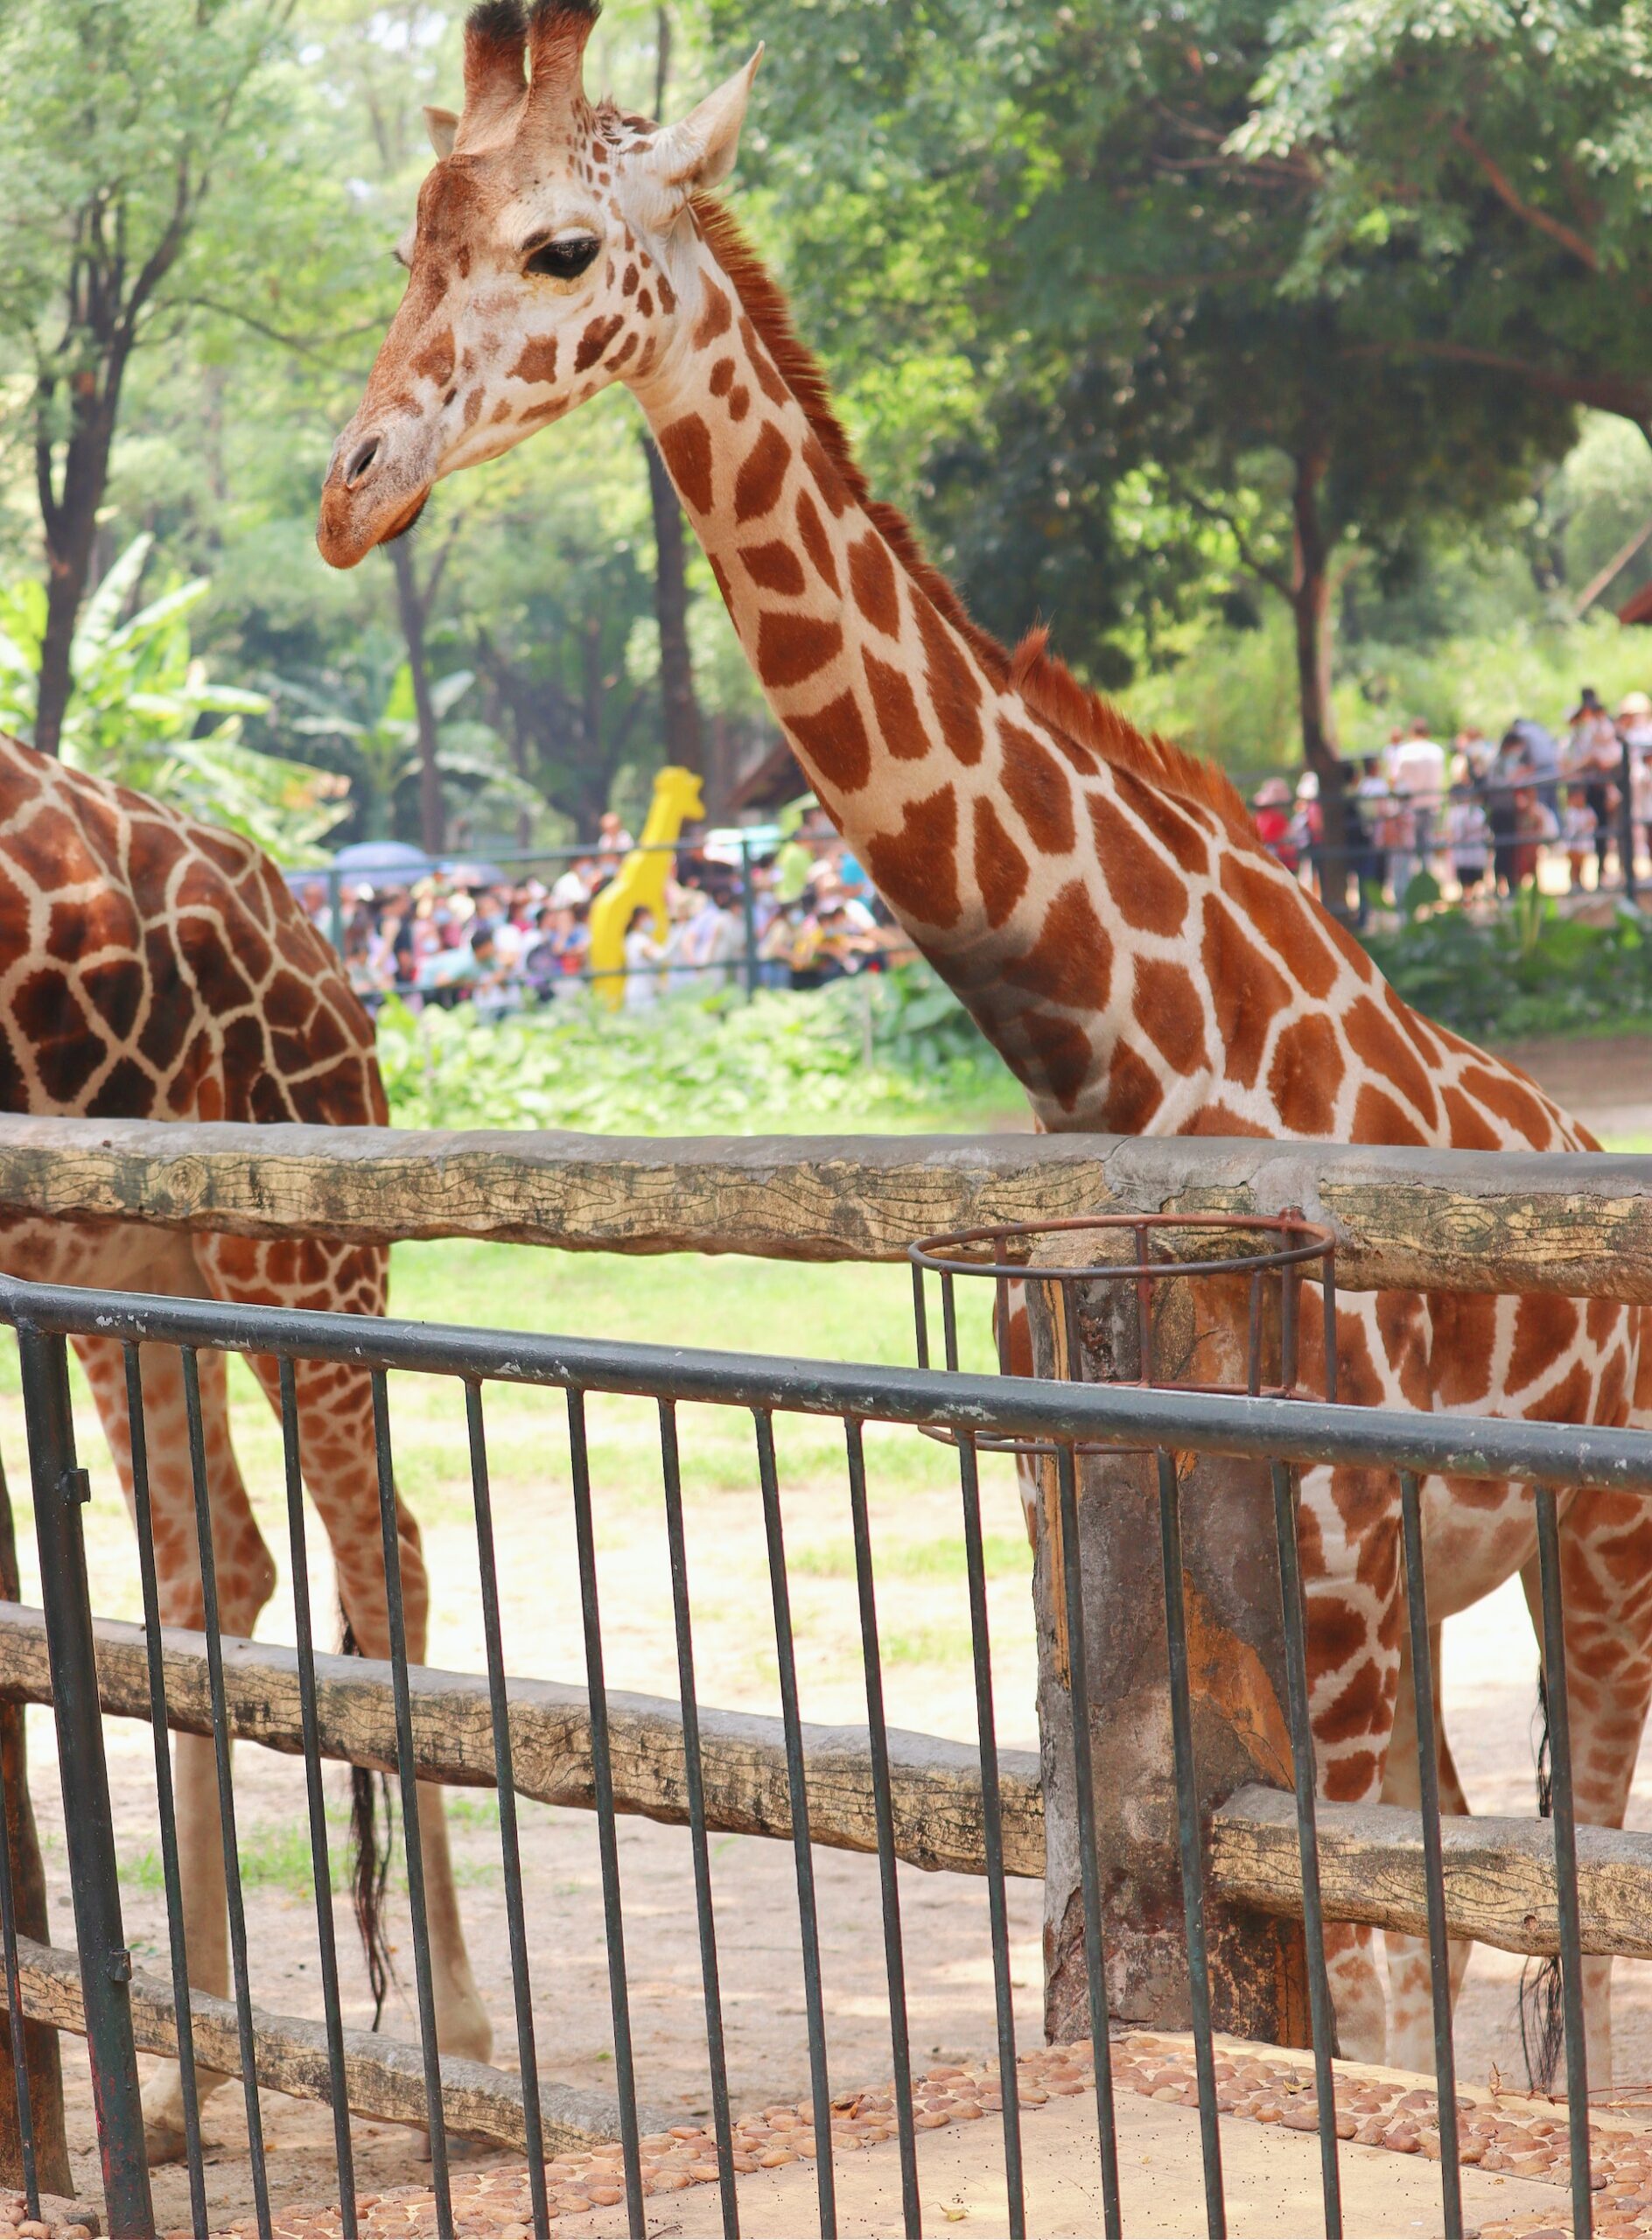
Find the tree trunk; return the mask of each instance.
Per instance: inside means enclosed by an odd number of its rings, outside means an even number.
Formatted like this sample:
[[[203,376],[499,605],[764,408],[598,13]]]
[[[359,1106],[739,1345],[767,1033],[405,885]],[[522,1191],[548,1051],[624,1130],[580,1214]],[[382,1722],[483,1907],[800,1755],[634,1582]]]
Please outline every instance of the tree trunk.
[[[1292,589],[1300,724],[1305,760],[1319,779],[1323,834],[1320,889],[1326,904],[1340,917],[1347,913],[1347,883],[1352,868],[1349,822],[1344,795],[1345,772],[1336,737],[1331,685],[1332,548],[1320,514],[1318,496],[1329,460],[1324,450],[1315,447],[1299,453],[1293,463],[1292,503],[1294,562]]]
[[[46,1882],[28,1785],[24,1706],[20,1702],[0,1704],[0,1786],[4,1788],[5,1828],[18,1933],[42,1943],[51,1942]],[[38,2183],[44,2192],[69,2196],[74,2191],[66,2145],[58,2032],[48,2024],[31,2021],[24,2025],[24,2044]],[[0,2017],[0,2184],[18,2188],[24,2182],[10,2031]],[[16,1603],[20,1593],[12,1510],[4,1473],[0,1468],[0,1599]]]
[[[123,354],[110,353],[101,393],[94,373],[76,375],[73,394],[72,428],[64,461],[60,496],[54,494],[51,441],[44,432],[36,434],[36,467],[46,551],[47,611],[38,683],[34,745],[45,754],[60,754],[63,724],[73,693],[72,648],[80,611],[90,581],[99,512],[104,497],[124,363]],[[43,429],[56,385],[45,383],[36,396],[37,424]]]
[[[427,606],[418,587],[411,550],[405,537],[399,537],[388,545],[396,581],[400,620],[408,656],[415,707],[419,759],[421,844],[427,854],[436,858],[444,852],[445,842],[444,808],[438,758],[438,730],[430,695],[424,635]]]
[[[669,763],[699,773],[704,770],[703,729],[694,684],[687,631],[688,595],[684,522],[676,492],[652,437],[645,436],[643,441],[648,465],[656,550],[655,606],[660,642],[660,676],[666,758]],[[720,816],[721,804],[708,803],[709,814]]]

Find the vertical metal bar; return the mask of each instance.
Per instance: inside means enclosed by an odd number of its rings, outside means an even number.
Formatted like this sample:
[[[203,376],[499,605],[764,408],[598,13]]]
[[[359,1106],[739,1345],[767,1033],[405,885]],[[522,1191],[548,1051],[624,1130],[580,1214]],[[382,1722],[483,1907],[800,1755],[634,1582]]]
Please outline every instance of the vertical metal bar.
[[[1094,1798],[1094,1774],[1074,1453],[1065,1442],[1055,1447],[1062,1569],[1068,1640],[1074,1786],[1085,1935],[1084,1947],[1103,2199],[1103,2227],[1109,2240],[1120,2240],[1122,2222]]]
[[[631,2240],[644,2240],[646,2226],[613,1795],[612,1766],[597,1579],[584,1393],[573,1387],[567,1393],[574,1516],[591,1721],[593,1774],[604,1899],[606,1935],[628,2227]]]
[[[1325,2220],[1326,2240],[1340,2240],[1342,2228],[1332,2058],[1334,2043],[1334,2019],[1326,1972],[1317,1835],[1315,1756],[1310,1715],[1306,1646],[1306,1622],[1297,1536],[1297,1488],[1294,1471],[1276,1461],[1270,1468],[1280,1568],[1288,1698],[1303,1886],[1303,1914],[1312,2035]]]
[[[1005,2160],[1008,2220],[1011,2240],[1026,2240],[1025,2190],[1012,1990],[1011,1984],[1000,1793],[980,1510],[978,1460],[973,1437],[965,1432],[959,1438],[960,1477],[982,1781],[983,1829],[993,1967]]]
[[[61,1782],[66,1807],[66,1834],[105,2202],[112,2240],[150,2240],[154,2226],[130,2001],[130,1959],[124,1942],[80,1510],[84,1482],[76,1468],[65,1339],[46,1336],[20,1320],[17,1328]]]
[[[1462,2240],[1462,2216],[1449,1953],[1446,1923],[1434,1677],[1427,1611],[1419,1489],[1415,1475],[1401,1473],[1402,1531],[1412,1663],[1438,2109],[1443,2219],[1446,2240]]]
[[[1285,1392],[1291,1392],[1296,1385],[1298,1367],[1298,1326],[1301,1279],[1300,1268],[1290,1264],[1282,1271],[1280,1348],[1280,1387]]]
[[[1576,1828],[1558,1516],[1555,1494],[1550,1487],[1535,1488],[1543,1620],[1543,1643],[1552,1775],[1554,1839],[1561,1967],[1572,2212],[1576,2240],[1587,2240],[1593,2228],[1590,2166],[1586,2062],[1576,1851]]]
[[[815,1884],[788,1587],[771,1415],[762,1410],[753,1413],[774,1616],[793,1833],[815,2132],[819,2218],[822,2240],[830,2240],[836,2230],[835,2182],[831,2134],[831,2099],[826,2044]],[[948,1278],[942,1276],[943,1298],[948,1296]]]
[[[722,2215],[725,2240],[738,2240],[738,2217],[718,1964],[705,1813],[676,1410],[674,1403],[662,1399],[658,1403],[663,1488],[683,1732],[685,1782],[694,1875],[714,2131],[717,2143]]]
[[[231,1762],[231,1746],[224,1686],[220,1627],[209,1488],[205,1453],[198,1349],[187,1345],[180,1348],[200,1572],[232,1965],[256,2215],[262,2240],[269,2240],[270,2230],[267,2175],[259,2099],[249,1973]]]
[[[1156,1456],[1162,1564],[1166,1618],[1169,1685],[1185,1924],[1188,1954],[1190,2001],[1200,2125],[1207,2222],[1210,2240],[1225,2240],[1226,2210],[1214,2065],[1208,1939],[1206,1928],[1201,1830],[1196,1787],[1178,1480],[1172,1455],[1160,1450]]]
[[[740,842],[741,873],[741,907],[742,916],[745,986],[748,1002],[753,998],[760,984],[760,963],[752,882],[752,869],[749,838],[743,836]]]
[[[513,1754],[502,1648],[491,1490],[480,1384],[467,1379],[465,1389],[485,1643],[500,1819],[500,1840],[530,2200],[534,2229],[540,2240],[547,2240],[549,2220],[542,2111],[522,1887]]]
[[[921,1370],[930,1367],[925,1277],[924,1269],[914,1261],[912,1267],[915,1342],[918,1365]]]
[[[942,1271],[941,1277],[945,1362],[948,1371],[957,1373],[959,1365],[955,1278],[950,1270]]]
[[[32,2101],[18,1968],[17,1914],[11,1867],[9,1800],[0,1776],[0,1943],[4,1950],[9,2030],[25,2203],[29,2218],[39,2219],[39,2195],[34,2135]]]
[[[377,1367],[370,1371],[386,1601],[406,1869],[437,2230],[440,2240],[452,2240],[452,2209],[418,1815],[417,1786],[408,1670],[405,1619],[386,1372]]]
[[[130,1452],[145,1639],[161,1852],[175,2010],[186,2166],[194,2230],[206,2230],[207,2216],[189,1988],[188,1966],[177,1839],[176,1810],[168,1726],[140,1350],[129,1340],[122,1348],[128,1409]]]
[[[994,1321],[998,1374],[1006,1376],[1012,1373],[1012,1347],[1011,1330],[1012,1312],[1009,1278],[1000,1276],[994,1279],[995,1302]]]
[[[1328,1250],[1322,1259],[1322,1295],[1325,1399],[1334,1404],[1337,1397],[1337,1298],[1334,1253]]]
[[[1260,1392],[1262,1375],[1262,1272],[1256,1270],[1250,1278],[1249,1294],[1247,1390],[1253,1396]]]
[[[922,2232],[912,2097],[910,2045],[886,1718],[866,1494],[863,1428],[858,1419],[845,1419],[848,1475],[868,1715],[868,1728],[889,2006],[896,2118],[900,2166],[904,2231],[914,2239]]]
[[[335,2151],[340,2188],[340,2213],[344,2240],[356,2240],[357,2211],[332,1903],[331,1865],[319,1746],[313,1641],[295,1372],[291,1359],[284,1355],[278,1362],[278,1380],[305,1781]]]

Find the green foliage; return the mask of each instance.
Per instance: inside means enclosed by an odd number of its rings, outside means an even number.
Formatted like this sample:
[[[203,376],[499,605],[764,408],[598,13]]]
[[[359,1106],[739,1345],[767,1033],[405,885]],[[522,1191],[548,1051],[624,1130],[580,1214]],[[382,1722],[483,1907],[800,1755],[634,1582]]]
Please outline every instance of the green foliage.
[[[192,816],[239,831],[288,864],[318,859],[317,843],[340,822],[341,784],[300,763],[252,751],[241,739],[242,718],[266,710],[263,696],[212,682],[191,648],[189,617],[210,588],[204,578],[175,584],[122,621],[122,612],[136,593],[153,540],[146,535],[136,538],[113,564],[81,613],[70,655],[75,692],[63,729],[60,752],[70,766],[144,791]],[[46,593],[37,580],[26,580],[0,592],[0,726],[29,736],[46,614]],[[200,726],[214,717],[224,719],[205,732]]]
[[[1456,908],[1418,918],[1396,931],[1367,935],[1366,946],[1398,994],[1424,1014],[1475,1040],[1507,1040],[1652,1020],[1652,936],[1640,914],[1626,907],[1604,927],[1566,917],[1533,891],[1507,916],[1490,920],[1473,920]]]
[[[676,997],[648,1012],[612,1013],[578,999],[498,1023],[466,1011],[426,1010],[416,1018],[393,1003],[379,1019],[379,1055],[396,1122],[419,1127],[560,1127],[620,1133],[738,1132],[796,1125],[799,1113],[836,1127],[907,1125],[939,1103],[1013,1103],[1019,1091],[952,997],[926,967],[913,965],[802,994],[765,991],[749,1004],[738,996]]]

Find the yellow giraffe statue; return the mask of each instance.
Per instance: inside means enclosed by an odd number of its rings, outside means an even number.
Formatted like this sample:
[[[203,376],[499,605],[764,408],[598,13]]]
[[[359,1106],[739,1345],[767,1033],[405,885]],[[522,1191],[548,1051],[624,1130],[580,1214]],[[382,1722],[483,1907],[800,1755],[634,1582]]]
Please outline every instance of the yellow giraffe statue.
[[[664,929],[666,886],[675,860],[669,850],[684,825],[705,816],[699,775],[678,766],[666,766],[656,774],[653,798],[639,844],[628,854],[614,879],[597,896],[591,907],[589,960],[598,996],[610,1009],[622,1006],[625,991],[624,937],[634,910],[644,906],[652,913],[658,937]]]

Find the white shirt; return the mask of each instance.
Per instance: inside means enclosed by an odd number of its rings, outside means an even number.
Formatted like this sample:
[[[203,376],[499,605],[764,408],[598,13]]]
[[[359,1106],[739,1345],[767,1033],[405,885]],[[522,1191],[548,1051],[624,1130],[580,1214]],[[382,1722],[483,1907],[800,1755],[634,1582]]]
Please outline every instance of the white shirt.
[[[1432,738],[1413,737],[1400,741],[1389,750],[1389,779],[1393,790],[1413,797],[1440,796],[1445,791],[1447,756],[1443,746]]]

